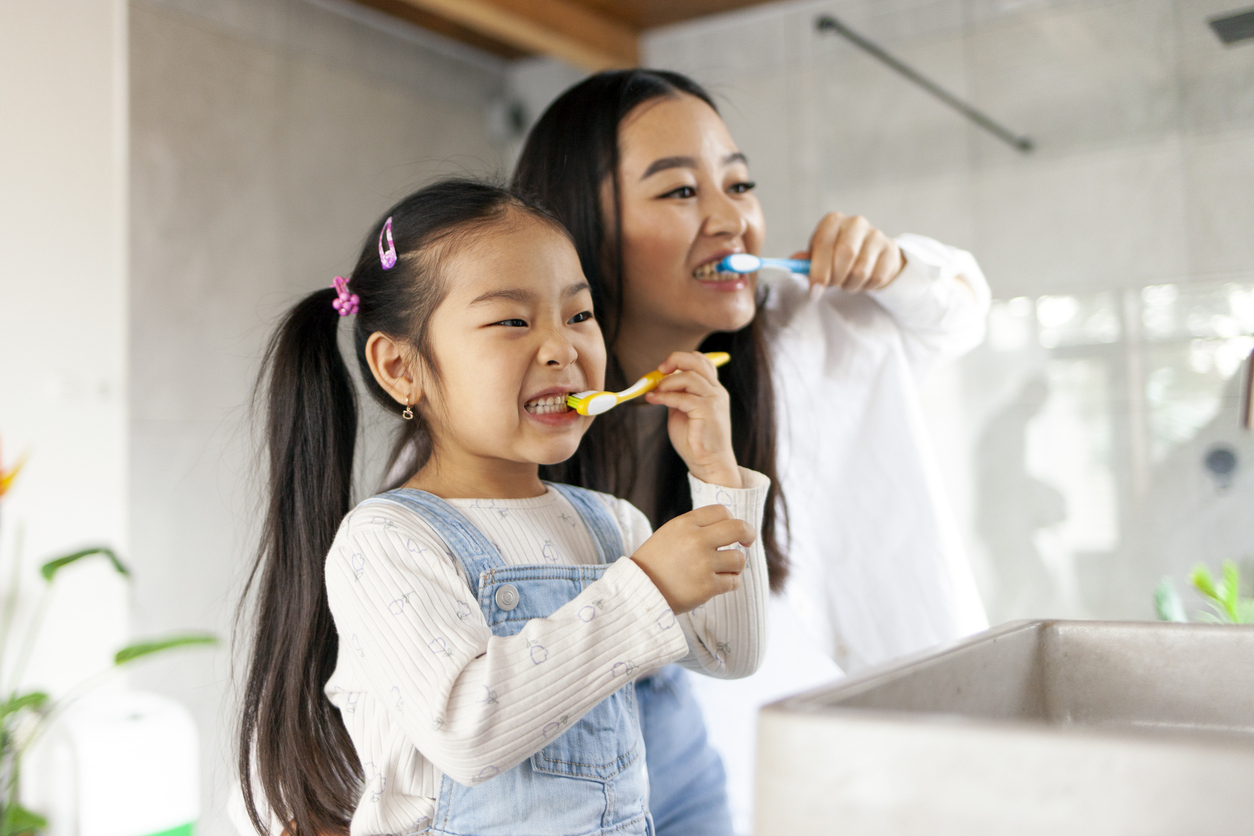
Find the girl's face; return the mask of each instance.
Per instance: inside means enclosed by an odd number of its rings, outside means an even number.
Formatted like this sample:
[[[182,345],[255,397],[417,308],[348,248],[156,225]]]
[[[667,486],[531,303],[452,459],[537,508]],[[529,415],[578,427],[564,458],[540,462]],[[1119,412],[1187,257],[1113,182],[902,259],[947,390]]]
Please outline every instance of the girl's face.
[[[624,271],[624,328],[629,331],[631,322],[649,322],[651,332],[670,331],[678,338],[698,341],[714,331],[735,331],[747,325],[754,316],[756,274],[729,278],[708,271],[708,266],[734,252],[759,253],[764,233],[764,219],[749,176],[746,159],[738,150],[719,115],[699,98],[684,94],[646,101],[621,122],[619,133],[619,169]]]
[[[601,332],[593,316],[591,296],[574,247],[559,230],[522,212],[512,211],[508,219],[477,234],[457,251],[443,267],[450,289],[429,323],[430,346],[440,370],[439,385],[425,387],[424,401],[437,438],[437,455],[466,470],[503,463],[553,464],[571,457],[592,420],[564,407],[566,394],[603,387],[606,354]]]

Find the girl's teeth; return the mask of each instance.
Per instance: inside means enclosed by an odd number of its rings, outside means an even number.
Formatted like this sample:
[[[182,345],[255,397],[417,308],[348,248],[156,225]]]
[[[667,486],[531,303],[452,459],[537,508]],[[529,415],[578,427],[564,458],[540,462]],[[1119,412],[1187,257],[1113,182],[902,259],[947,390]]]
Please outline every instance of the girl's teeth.
[[[525,404],[525,409],[532,414],[547,414],[562,413],[570,411],[570,407],[566,404],[566,395],[555,395],[543,398],[536,399]]]

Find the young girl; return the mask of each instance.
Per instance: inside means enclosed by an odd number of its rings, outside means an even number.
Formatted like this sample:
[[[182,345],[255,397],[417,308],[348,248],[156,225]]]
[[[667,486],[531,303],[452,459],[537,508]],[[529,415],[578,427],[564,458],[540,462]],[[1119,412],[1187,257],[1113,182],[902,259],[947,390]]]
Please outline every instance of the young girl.
[[[647,780],[633,681],[673,661],[716,677],[738,678],[756,670],[763,646],[767,567],[757,536],[769,481],[737,466],[732,450],[728,397],[708,359],[691,351],[672,354],[660,368],[671,375],[648,398],[670,409],[669,436],[688,467],[694,509],[652,533],[645,517],[625,500],[539,480],[538,467],[570,458],[591,421],[564,406],[567,393],[603,387],[605,350],[578,256],[565,229],[543,211],[501,189],[468,181],[445,181],[408,196],[375,227],[351,277],[306,297],[286,316],[267,352],[270,503],[253,583],[258,587],[256,633],[244,704],[239,763],[248,813],[259,832],[294,834],[585,834],[650,832]],[[351,314],[360,373],[374,399],[406,421],[397,449],[419,449],[418,470],[403,486],[349,508],[357,423],[353,383],[337,347],[337,325]]]

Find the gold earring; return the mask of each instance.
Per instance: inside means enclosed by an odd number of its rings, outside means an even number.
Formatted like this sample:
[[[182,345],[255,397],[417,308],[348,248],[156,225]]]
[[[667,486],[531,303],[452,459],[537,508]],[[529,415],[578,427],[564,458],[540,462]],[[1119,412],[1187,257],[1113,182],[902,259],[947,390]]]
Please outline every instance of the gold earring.
[[[403,419],[408,420],[412,420],[414,416],[411,406],[407,402],[405,408],[402,414]]]

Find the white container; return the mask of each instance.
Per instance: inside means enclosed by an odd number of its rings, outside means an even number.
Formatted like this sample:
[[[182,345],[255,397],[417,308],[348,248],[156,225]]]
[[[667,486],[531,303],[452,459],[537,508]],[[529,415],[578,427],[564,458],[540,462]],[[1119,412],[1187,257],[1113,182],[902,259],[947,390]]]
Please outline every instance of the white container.
[[[1037,621],[1008,624],[933,653],[769,705],[760,712],[756,801],[756,836],[830,833],[895,836],[1032,836],[1036,834],[1172,836],[1196,832],[1254,833],[1249,792],[1254,783],[1254,628],[1225,625]]]
[[[190,836],[199,815],[198,739],[192,715],[178,702],[156,694],[123,690],[100,690],[72,705],[28,756],[23,773],[23,804],[49,818],[49,836]]]

